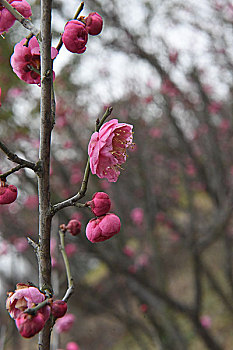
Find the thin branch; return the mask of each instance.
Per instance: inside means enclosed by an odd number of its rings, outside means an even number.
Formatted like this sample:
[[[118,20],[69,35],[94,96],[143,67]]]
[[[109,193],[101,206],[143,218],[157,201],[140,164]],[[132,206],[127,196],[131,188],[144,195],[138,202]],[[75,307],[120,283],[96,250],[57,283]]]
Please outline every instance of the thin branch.
[[[65,231],[61,230],[59,230],[60,242],[60,249],[64,262],[66,271],[68,286],[68,288],[62,300],[66,302],[67,302],[73,293],[74,289],[74,283],[70,268],[69,262],[65,249]]]
[[[0,140],[0,148],[7,156],[9,160],[20,165],[24,168],[28,168],[32,169],[35,173],[39,174],[39,173],[41,169],[41,165],[39,161],[36,163],[28,161],[22,158],[21,158],[14,153],[10,151],[8,147],[2,142]],[[1,177],[3,177],[4,179],[3,173]],[[15,171],[17,171],[16,169]],[[8,177],[8,174],[7,175]]]
[[[26,167],[25,165],[19,165],[15,167],[2,174],[0,174],[0,180],[6,180],[7,177],[12,174]]]
[[[5,0],[0,0],[0,4],[6,8],[16,19],[17,20],[27,29],[34,35],[37,37],[40,35],[40,32],[29,19],[27,19],[21,14]]]
[[[55,215],[55,213],[62,209],[70,206],[74,206],[81,207],[86,206],[76,202],[85,196],[87,188],[89,176],[90,174],[90,162],[89,157],[86,164],[86,165],[82,182],[79,192],[74,196],[66,200],[55,205],[51,208],[51,215]],[[97,133],[105,121],[110,115],[111,114],[113,109],[112,107],[108,107],[105,112],[101,120],[97,119],[96,124],[95,131],[97,131]]]
[[[76,12],[73,18],[73,19],[77,19],[82,10],[83,10],[84,6],[84,2],[81,2],[81,3]],[[61,36],[58,44],[56,48],[58,51],[58,53],[61,48],[63,44],[62,37],[63,36]]]
[[[42,302],[36,305],[35,307],[26,309],[24,312],[25,313],[32,315],[36,315],[37,311],[44,307],[45,306],[51,304],[52,299],[50,298],[48,298],[46,299]]]

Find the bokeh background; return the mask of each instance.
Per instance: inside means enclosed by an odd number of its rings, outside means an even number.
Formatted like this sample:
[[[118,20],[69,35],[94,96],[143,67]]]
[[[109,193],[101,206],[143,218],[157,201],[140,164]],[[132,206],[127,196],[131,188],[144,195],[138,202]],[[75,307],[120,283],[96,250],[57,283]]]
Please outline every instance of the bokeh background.
[[[62,259],[58,245],[58,226],[76,217],[82,222],[82,232],[78,237],[66,237],[67,249],[76,286],[74,294],[69,302],[69,313],[76,315],[75,323],[69,332],[60,334],[54,330],[51,350],[64,349],[68,341],[76,341],[82,350],[143,350],[232,349],[233,235],[233,161],[232,77],[233,59],[232,41],[233,2],[225,0],[184,0],[87,0],[82,15],[97,11],[104,18],[104,27],[100,36],[89,38],[86,52],[81,55],[71,54],[63,47],[55,61],[56,122],[53,133],[51,170],[52,202],[56,203],[76,194],[80,186],[87,156],[87,146],[97,118],[102,116],[107,106],[113,106],[112,116],[134,125],[134,148],[129,150],[127,161],[117,183],[110,183],[91,175],[87,194],[83,201],[90,200],[94,192],[106,191],[112,199],[112,211],[121,217],[122,227],[120,234],[103,243],[92,244],[85,238],[85,227],[92,214],[88,209],[67,208],[59,212],[53,220],[51,248],[53,267],[53,286],[56,297],[61,299],[66,289],[66,278]],[[8,177],[8,182],[17,186],[19,192],[17,201],[0,209],[0,350],[19,350],[36,349],[37,336],[30,340],[22,340],[5,309],[6,292],[14,290],[16,283],[30,281],[37,284],[37,262],[33,250],[27,243],[27,236],[37,241],[38,229],[37,179],[32,171],[25,169]],[[0,110],[0,138],[12,151],[34,162],[38,159],[39,131],[39,106],[40,88],[22,83],[13,72],[9,62],[15,44],[28,34],[17,22],[0,41],[0,86],[2,90],[2,106]],[[79,4],[75,1],[53,0],[53,46],[57,44],[65,23],[73,16]],[[39,28],[40,18],[40,1],[29,0],[33,10],[32,20]],[[14,165],[0,153],[0,170],[2,174]]]

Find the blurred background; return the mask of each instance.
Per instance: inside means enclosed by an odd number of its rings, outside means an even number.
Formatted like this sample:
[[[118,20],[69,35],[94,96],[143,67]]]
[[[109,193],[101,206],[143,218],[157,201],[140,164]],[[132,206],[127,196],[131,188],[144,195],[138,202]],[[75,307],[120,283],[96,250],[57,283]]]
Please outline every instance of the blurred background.
[[[89,37],[86,51],[83,55],[70,54],[63,46],[55,62],[56,124],[53,131],[51,172],[52,202],[56,203],[76,194],[80,186],[87,156],[87,146],[97,118],[102,116],[107,106],[113,106],[112,117],[134,125],[134,148],[129,151],[129,156],[117,183],[110,183],[91,175],[87,194],[82,202],[90,200],[94,192],[101,191],[108,193],[113,203],[111,211],[121,216],[122,228],[120,234],[103,243],[92,244],[85,238],[85,226],[93,214],[87,209],[66,208],[53,218],[51,249],[53,268],[53,285],[56,298],[62,298],[66,289],[66,277],[58,243],[58,226],[76,217],[82,222],[82,233],[75,237],[67,237],[66,246],[76,287],[68,306],[68,312],[75,315],[75,321],[69,332],[53,331],[52,350],[64,349],[69,341],[76,341],[82,350],[143,350],[232,349],[233,235],[233,136],[232,101],[233,81],[232,77],[233,59],[232,41],[233,1],[155,0],[87,0],[82,15],[87,16],[89,12],[98,12],[104,19],[104,29],[98,37]],[[31,170],[25,169],[8,177],[8,183],[16,185],[19,190],[17,202],[0,208],[0,350],[19,350],[36,349],[37,336],[29,340],[22,339],[5,309],[6,291],[14,291],[16,282],[31,281],[37,285],[37,262],[33,250],[27,243],[27,236],[37,241],[38,231],[37,179]],[[39,108],[40,88],[21,82],[12,70],[9,61],[15,44],[28,34],[17,22],[0,41],[0,86],[2,90],[2,106],[0,110],[0,138],[12,151],[34,162],[38,159],[39,133]],[[65,23],[73,17],[79,3],[75,1],[53,0],[53,46],[57,45]],[[29,0],[33,11],[32,21],[39,27],[40,1]],[[14,166],[1,151],[0,158],[0,172],[5,172]]]

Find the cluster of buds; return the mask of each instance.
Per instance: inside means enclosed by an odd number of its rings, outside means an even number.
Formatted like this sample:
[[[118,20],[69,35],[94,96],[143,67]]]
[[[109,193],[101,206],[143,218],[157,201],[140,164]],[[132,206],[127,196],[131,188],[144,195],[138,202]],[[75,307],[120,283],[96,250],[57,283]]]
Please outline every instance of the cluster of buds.
[[[62,36],[62,40],[66,48],[71,52],[80,54],[85,52],[88,39],[88,34],[94,36],[100,34],[103,25],[103,21],[101,16],[97,12],[92,12],[86,17],[82,16],[78,19],[75,19],[67,22],[65,26],[63,35]]]
[[[44,304],[46,298],[44,294],[36,287],[26,284],[18,283],[14,292],[9,292],[8,297],[6,301],[6,308],[13,319],[14,319],[19,332],[22,336],[26,338],[30,338],[42,330],[45,324],[49,318],[51,313],[55,319],[60,318],[64,316],[67,310],[67,303],[61,300],[57,300],[53,302],[52,299],[48,299],[48,302]],[[37,310],[33,310],[37,305],[43,303]],[[29,313],[29,309],[34,311],[30,312]]]
[[[121,227],[121,223],[119,217],[114,214],[109,212],[111,206],[111,202],[109,197],[106,193],[102,192],[97,192],[93,197],[91,201],[85,203],[89,206],[96,217],[90,220],[86,227],[86,235],[89,241],[93,243],[104,241],[110,238],[119,232]]]
[[[17,196],[17,188],[13,185],[7,185],[5,181],[1,181],[0,188],[0,204],[10,204],[16,200]]]

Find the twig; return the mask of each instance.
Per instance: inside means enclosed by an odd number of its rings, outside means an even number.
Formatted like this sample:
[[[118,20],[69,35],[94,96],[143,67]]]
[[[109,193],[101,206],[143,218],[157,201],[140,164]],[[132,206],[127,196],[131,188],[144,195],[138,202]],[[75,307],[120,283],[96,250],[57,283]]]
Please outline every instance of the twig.
[[[67,276],[68,288],[62,300],[66,302],[67,302],[73,293],[74,289],[74,282],[71,274],[69,262],[65,249],[65,231],[61,230],[59,230],[60,242],[60,249],[64,262]]]
[[[55,213],[62,209],[70,206],[74,206],[81,207],[86,206],[76,202],[84,197],[87,189],[87,186],[90,173],[90,162],[89,157],[86,164],[86,165],[82,182],[79,192],[74,196],[66,200],[55,205],[51,208],[51,215],[55,215]],[[112,112],[113,108],[112,107],[108,107],[105,112],[101,120],[97,119],[95,129],[95,131],[99,131],[100,128],[108,117],[109,117]]]
[[[77,19],[82,10],[83,10],[84,6],[84,2],[81,2],[81,3],[76,12],[73,18],[73,19]],[[62,37],[63,36],[61,36],[58,44],[56,48],[58,51],[58,53],[61,48],[63,44]]]
[[[41,165],[39,161],[36,163],[31,162],[19,157],[14,153],[10,151],[8,147],[2,142],[0,140],[0,149],[7,155],[8,159],[20,165],[25,168],[26,167],[32,169],[35,173],[39,174],[41,167]],[[0,176],[4,178],[5,173]],[[15,171],[17,171],[16,169]],[[8,177],[8,174],[7,175]]]
[[[40,32],[29,19],[27,19],[21,14],[5,0],[0,0],[0,4],[6,8],[16,19],[17,20],[27,29],[34,35],[37,37],[40,35]]]
[[[19,165],[15,167],[2,174],[0,174],[0,180],[6,180],[7,177],[15,172],[19,171],[19,170],[24,168],[27,166],[23,165]]]
[[[43,302],[42,302],[38,304],[35,307],[26,309],[24,312],[25,313],[32,315],[36,315],[37,311],[45,306],[50,304],[52,299],[50,298],[45,299]]]

